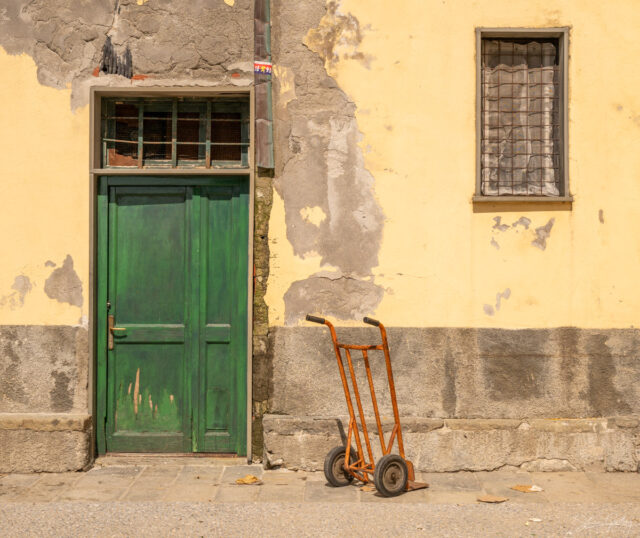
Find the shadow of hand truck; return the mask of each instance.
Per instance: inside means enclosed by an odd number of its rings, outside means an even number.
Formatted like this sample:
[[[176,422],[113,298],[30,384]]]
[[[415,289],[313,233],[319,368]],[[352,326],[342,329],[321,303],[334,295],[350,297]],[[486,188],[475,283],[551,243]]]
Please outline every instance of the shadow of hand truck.
[[[346,446],[339,446],[332,449],[325,458],[324,469],[325,476],[330,485],[337,487],[347,486],[355,478],[365,483],[373,482],[378,492],[385,497],[396,496],[405,491],[427,488],[427,484],[416,482],[413,464],[405,458],[402,435],[386,331],[382,323],[367,317],[363,318],[364,323],[378,327],[381,333],[382,345],[354,345],[339,343],[333,324],[321,317],[307,315],[305,320],[325,325],[329,328],[337,360],[349,413],[349,422]],[[394,424],[388,444],[386,443],[374,388],[368,353],[372,350],[381,350],[384,354],[394,419]],[[360,350],[363,356],[382,453],[382,457],[375,463],[351,355],[351,350]],[[351,383],[360,419],[360,424],[367,451],[365,455],[360,436],[360,432],[356,418],[349,385],[346,374],[341,349],[346,357]],[[399,454],[390,453],[396,440]],[[351,442],[354,437],[357,451],[352,450]]]

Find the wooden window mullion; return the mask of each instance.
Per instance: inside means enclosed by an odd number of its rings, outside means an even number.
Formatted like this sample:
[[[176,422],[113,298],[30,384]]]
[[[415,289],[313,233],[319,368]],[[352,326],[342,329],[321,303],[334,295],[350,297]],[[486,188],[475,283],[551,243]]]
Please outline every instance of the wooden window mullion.
[[[206,105],[206,139],[205,137],[206,149],[205,164],[206,168],[211,168],[211,133],[212,131],[211,126],[211,122],[212,104],[210,99],[208,99]]]
[[[143,168],[143,147],[144,125],[144,102],[142,99],[139,102],[138,117],[138,168]]]
[[[178,108],[178,101],[174,98],[172,101],[172,155],[171,164],[172,168],[177,168],[177,130]]]

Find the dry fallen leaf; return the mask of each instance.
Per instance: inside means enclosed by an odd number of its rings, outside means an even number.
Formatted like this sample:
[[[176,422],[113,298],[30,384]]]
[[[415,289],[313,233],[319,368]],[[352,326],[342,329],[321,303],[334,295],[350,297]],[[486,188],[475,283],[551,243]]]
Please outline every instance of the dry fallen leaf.
[[[370,492],[376,491],[376,489],[374,486],[370,485],[363,485],[360,489],[361,491]]]
[[[477,499],[478,502],[491,503],[501,503],[509,500],[508,499],[507,497],[498,496],[487,494],[485,495],[479,496]]]
[[[236,484],[241,485],[261,485],[262,481],[255,476],[253,475],[248,474],[242,478],[240,478],[236,480]]]
[[[515,485],[510,488],[510,489],[518,491],[525,493],[540,492],[544,490],[540,487],[535,485]]]

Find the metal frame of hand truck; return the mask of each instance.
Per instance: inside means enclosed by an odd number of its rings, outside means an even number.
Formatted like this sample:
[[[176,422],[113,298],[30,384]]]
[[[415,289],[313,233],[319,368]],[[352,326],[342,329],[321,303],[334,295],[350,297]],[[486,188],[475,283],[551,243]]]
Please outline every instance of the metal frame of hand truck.
[[[408,476],[406,491],[425,488],[429,485],[415,481],[415,474],[413,464],[405,456],[401,425],[398,408],[387,335],[384,325],[379,321],[367,317],[363,318],[364,323],[378,327],[381,335],[382,345],[356,345],[339,343],[333,324],[324,318],[306,315],[307,321],[326,325],[330,331],[349,413],[349,425],[345,448],[344,471],[361,481],[365,483],[372,482],[376,467],[355,373],[351,351],[359,349],[362,353],[383,457],[391,453],[394,444],[397,440],[398,453],[407,466]],[[385,359],[387,375],[393,412],[394,424],[388,444],[385,441],[384,433],[373,382],[368,352],[374,350],[383,351]],[[360,423],[367,451],[366,455],[360,438],[360,433],[343,361],[341,350],[345,353],[352,387],[360,419]],[[357,450],[357,458],[355,462],[350,461],[351,457],[351,443],[354,438]]]

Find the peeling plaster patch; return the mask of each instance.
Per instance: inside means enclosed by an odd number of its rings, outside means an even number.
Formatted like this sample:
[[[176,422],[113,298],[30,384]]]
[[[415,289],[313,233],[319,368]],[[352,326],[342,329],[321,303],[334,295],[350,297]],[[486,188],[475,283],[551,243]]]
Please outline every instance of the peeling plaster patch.
[[[287,325],[294,325],[305,317],[306,313],[314,313],[324,316],[329,316],[345,320],[361,318],[374,313],[384,294],[384,288],[373,283],[346,277],[342,277],[335,279],[314,276],[304,280],[294,282],[285,295],[285,320]]]
[[[484,304],[483,307],[484,312],[486,315],[493,316],[495,313],[494,308],[493,306],[488,304]]]
[[[81,307],[83,303],[82,287],[82,283],[74,269],[73,260],[71,256],[67,255],[61,267],[54,270],[45,283],[44,290],[47,296],[60,302],[72,304],[70,305]]]
[[[550,233],[556,219],[553,218],[548,221],[546,225],[542,227],[536,228],[535,232],[536,234],[536,239],[532,240],[531,244],[542,250],[546,250],[546,240],[550,237]]]
[[[229,6],[233,7],[235,3],[235,0],[224,0],[225,4]]]
[[[45,267],[56,267],[56,263],[50,260],[47,260],[45,263]]]
[[[599,222],[603,224],[604,224],[604,216],[603,211],[604,210],[600,209],[598,214]]]
[[[495,309],[499,311],[501,307],[501,303],[502,299],[508,300],[510,298],[511,292],[510,288],[506,288],[503,292],[499,293],[496,294],[496,300]]]
[[[512,224],[512,227],[515,228],[519,225],[523,226],[525,230],[528,230],[531,223],[531,221],[529,218],[522,216],[517,221]]]
[[[316,206],[314,207],[305,207],[300,210],[300,214],[304,220],[310,222],[316,226],[320,226],[321,223],[325,221],[327,216],[321,207]]]
[[[18,307],[23,307],[26,295],[32,290],[33,286],[29,278],[24,275],[19,275],[15,277],[14,282],[11,288],[15,291],[0,298],[0,307],[7,305],[13,310]]]
[[[295,78],[294,71],[287,67],[280,65],[274,65],[273,68],[274,76],[279,85],[279,98],[277,102],[278,106],[282,107],[286,107],[289,102],[296,99],[295,82]]]
[[[505,224],[501,224],[501,218],[502,217],[498,216],[493,218],[493,219],[495,223],[492,229],[496,229],[503,232],[509,229],[509,225]]]
[[[311,28],[304,39],[304,44],[311,50],[317,53],[323,59],[328,70],[332,68],[341,59],[352,59],[359,60],[368,68],[371,58],[363,54],[358,48],[362,40],[362,33],[358,19],[350,13],[345,15],[339,12],[340,0],[327,0],[326,11],[317,28]]]
[[[150,0],[137,0],[137,5],[141,6],[148,2]],[[226,0],[225,1],[226,3]]]
[[[500,245],[497,242],[493,236],[490,244],[498,250],[500,249]]]

